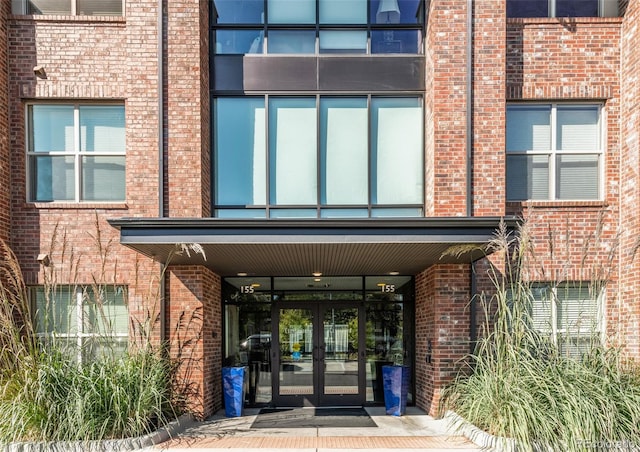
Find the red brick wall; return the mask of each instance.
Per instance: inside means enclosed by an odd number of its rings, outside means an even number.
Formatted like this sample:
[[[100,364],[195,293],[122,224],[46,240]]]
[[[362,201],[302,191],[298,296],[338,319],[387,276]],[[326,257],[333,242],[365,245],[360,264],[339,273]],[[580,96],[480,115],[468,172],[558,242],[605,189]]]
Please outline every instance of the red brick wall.
[[[608,332],[617,337],[618,329],[615,319],[618,315],[618,273],[619,263],[618,244],[620,197],[620,123],[620,70],[621,59],[619,43],[621,38],[622,18],[588,18],[584,19],[507,19],[507,100],[572,101],[602,101],[605,109],[603,117],[606,142],[604,161],[604,201],[562,202],[553,201],[522,203],[507,203],[507,212],[529,218],[537,260],[532,265],[529,277],[534,280],[552,281],[608,279],[606,303]]]
[[[10,174],[9,129],[9,108],[8,104],[9,100],[8,89],[8,67],[7,63],[8,59],[8,18],[10,10],[10,3],[1,1],[0,6],[0,239],[9,241],[10,217]]]
[[[134,327],[130,333],[139,341],[148,333],[155,344],[159,341],[161,306],[160,265],[120,245],[119,232],[107,223],[107,219],[123,217],[155,217],[159,215],[158,85],[157,0],[127,2],[125,18],[26,16],[12,17],[8,27],[9,104],[10,124],[12,207],[11,227],[13,244],[29,284],[42,284],[46,275],[35,259],[39,253],[49,253],[53,266],[47,269],[59,284],[90,283],[96,277],[129,287],[129,309]],[[25,144],[25,103],[42,100],[117,100],[125,103],[127,139],[127,202],[104,204],[26,203]],[[165,55],[165,106],[169,113],[165,119],[166,211],[173,216],[199,216],[209,214],[208,2],[202,1],[199,8],[189,1],[167,3]],[[201,373],[196,379],[199,393],[193,404],[201,415],[220,407],[220,284],[217,277],[204,269],[196,269],[197,292],[207,323],[201,327],[201,341],[193,346],[194,357],[201,361]],[[184,297],[179,291],[170,295],[179,307],[193,299],[194,293],[188,291]],[[46,78],[36,78],[32,68],[37,64],[45,67]],[[4,99],[2,77],[0,71],[0,99]],[[0,34],[4,23],[0,14]],[[0,141],[0,156],[5,152]],[[0,132],[3,125],[0,108]],[[2,2],[3,11],[9,6]],[[9,170],[0,166],[0,172]]]
[[[157,264],[119,245],[119,232],[107,224],[107,219],[128,216],[158,216],[157,94],[156,0],[128,2],[126,18],[85,18],[65,16],[17,16],[9,24],[9,66],[12,210],[12,245],[20,261],[28,284],[42,284],[45,274],[36,261],[36,256],[41,253],[49,254],[53,265],[45,271],[54,273],[58,284],[90,284],[96,277],[107,282],[129,285],[129,308],[135,323],[144,324],[149,316],[155,321],[160,310],[157,287],[160,270]],[[127,201],[119,203],[26,203],[25,144],[25,106],[28,101],[73,100],[122,101],[126,108],[127,148]],[[34,65],[44,66],[47,78],[37,78],[33,72]],[[159,330],[157,322],[151,330],[156,342]]]
[[[466,210],[466,113],[466,0],[432,0],[430,4],[426,40],[427,53],[425,114],[427,122],[427,132],[425,136],[426,176],[426,216],[466,216]]]
[[[505,188],[505,161],[504,157],[505,139],[505,115],[504,104],[505,100],[506,32],[506,9],[504,0],[485,0],[474,2],[474,29],[473,132],[473,216],[497,216],[504,215]]]
[[[640,162],[640,97],[640,0],[630,0],[622,28],[621,102],[621,130],[623,139],[621,143],[620,186],[621,253],[620,276],[620,298],[616,300],[621,312],[616,326],[620,329],[620,337],[625,339],[630,354],[640,360],[640,300],[638,296],[640,292],[640,256],[637,252],[640,234]]]
[[[168,196],[166,200],[168,209],[167,215],[174,217],[200,217],[208,214],[210,209],[209,196],[209,118],[208,75],[208,2],[200,0],[200,7],[196,8],[193,1],[180,0],[167,2],[168,29],[167,68],[167,96],[168,122],[167,153],[168,157],[167,178]]]
[[[470,351],[470,319],[469,315],[470,285],[470,269],[468,265],[435,265],[416,276],[416,405],[434,416],[437,412],[441,388],[456,375],[459,368],[458,361]],[[431,362],[427,362],[428,344],[431,343]]]
[[[221,318],[220,278],[204,267],[196,266],[171,267],[168,277],[167,289],[169,305],[166,315],[167,319],[168,337],[172,356],[180,361],[179,375],[176,381],[178,388],[187,397],[189,411],[204,419],[222,407],[221,398],[221,367],[222,363],[221,348],[222,333]]]

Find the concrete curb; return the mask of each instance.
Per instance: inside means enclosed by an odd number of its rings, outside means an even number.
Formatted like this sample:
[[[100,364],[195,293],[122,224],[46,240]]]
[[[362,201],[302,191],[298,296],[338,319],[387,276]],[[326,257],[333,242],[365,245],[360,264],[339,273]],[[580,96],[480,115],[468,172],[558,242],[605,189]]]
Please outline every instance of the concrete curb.
[[[168,440],[194,424],[195,420],[192,415],[188,414],[180,417],[174,421],[152,433],[138,437],[113,440],[91,441],[71,441],[49,442],[31,442],[13,443],[2,448],[2,452],[95,452],[130,451],[148,448]]]
[[[446,411],[444,418],[450,431],[454,433],[463,435],[472,442],[484,450],[499,452],[516,452],[518,448],[515,440],[508,438],[494,436],[482,430],[470,423],[453,411]]]

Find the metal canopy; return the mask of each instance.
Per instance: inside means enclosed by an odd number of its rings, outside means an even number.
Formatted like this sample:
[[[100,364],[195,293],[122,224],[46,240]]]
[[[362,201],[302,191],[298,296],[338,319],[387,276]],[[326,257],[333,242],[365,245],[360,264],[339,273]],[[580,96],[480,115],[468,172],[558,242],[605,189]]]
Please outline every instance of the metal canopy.
[[[453,218],[321,220],[231,220],[212,218],[125,218],[109,220],[110,224],[120,230],[122,244],[158,261],[175,265],[205,265],[220,276],[234,276],[242,273],[261,276],[286,276],[309,275],[315,272],[336,276],[357,275],[382,275],[394,272],[405,275],[414,275],[434,264],[443,263],[469,263],[484,256],[487,244],[494,236],[501,220],[511,229],[517,224],[515,218],[481,217],[459,217]],[[458,253],[446,253],[455,246]]]

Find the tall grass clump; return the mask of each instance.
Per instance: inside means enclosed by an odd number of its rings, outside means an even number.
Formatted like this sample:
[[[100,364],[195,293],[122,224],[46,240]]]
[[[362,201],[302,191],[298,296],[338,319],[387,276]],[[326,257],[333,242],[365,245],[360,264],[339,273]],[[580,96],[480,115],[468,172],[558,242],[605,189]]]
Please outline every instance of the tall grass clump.
[[[534,451],[636,450],[640,447],[640,381],[638,367],[624,361],[618,348],[604,348],[598,340],[593,340],[588,351],[579,356],[568,356],[552,338],[535,327],[532,314],[533,288],[524,273],[533,253],[527,225],[524,221],[513,236],[502,226],[490,246],[500,264],[491,266],[489,273],[494,289],[491,295],[484,294],[480,297],[486,321],[485,333],[453,382],[443,390],[440,407],[442,411],[453,410],[467,421],[497,437],[513,440],[519,450]]]
[[[0,447],[12,442],[35,441],[84,441],[135,437],[155,430],[175,418],[177,398],[173,386],[176,367],[175,362],[169,359],[162,344],[138,343],[125,352],[103,346],[110,338],[108,330],[86,342],[87,357],[79,360],[77,349],[66,348],[64,335],[57,341],[55,321],[46,326],[36,324],[36,319],[47,319],[45,314],[35,312],[16,257],[6,243],[0,239]],[[102,304],[107,302],[101,295],[112,293],[113,282],[104,279],[104,266],[86,289],[98,302],[86,309],[95,309],[103,326],[110,323]],[[53,306],[57,285],[57,275],[53,269],[44,275],[46,310]],[[75,274],[80,261],[71,259],[69,274]],[[101,350],[97,357],[90,357],[92,350]],[[95,330],[96,326],[86,326]]]
[[[167,422],[167,416],[172,412],[170,380],[171,370],[165,359],[149,351],[140,351],[117,358],[107,357],[80,366],[62,353],[49,350],[40,354],[32,367],[19,371],[10,379],[4,382],[2,398],[0,402],[0,442],[5,443],[19,441],[83,441],[133,437],[148,433]]]

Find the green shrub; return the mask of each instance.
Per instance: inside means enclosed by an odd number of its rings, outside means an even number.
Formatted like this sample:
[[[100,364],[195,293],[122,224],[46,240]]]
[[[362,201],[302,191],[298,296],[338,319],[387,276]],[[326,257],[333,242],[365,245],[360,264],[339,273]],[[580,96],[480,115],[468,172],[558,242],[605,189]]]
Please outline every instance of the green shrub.
[[[531,300],[531,287],[521,272],[526,267],[530,244],[525,224],[514,239],[503,228],[498,233],[492,249],[499,253],[506,268],[490,272],[495,289],[490,299],[482,298],[486,319],[485,336],[479,340],[475,352],[470,355],[459,375],[442,391],[440,411],[453,410],[469,422],[495,436],[514,439],[523,450],[550,451],[619,450],[629,446],[640,447],[640,371],[636,364],[624,362],[618,349],[601,347],[598,340],[592,341],[592,348],[580,358],[571,358],[561,353],[557,344],[548,336],[541,335],[534,330],[529,308]]]
[[[117,358],[102,358],[95,362],[79,365],[63,354],[49,349],[39,354],[36,360],[26,365],[2,382],[0,404],[0,443],[16,441],[97,440],[137,436],[153,431],[173,415],[171,400],[171,369],[166,359],[151,351],[140,351]]]

